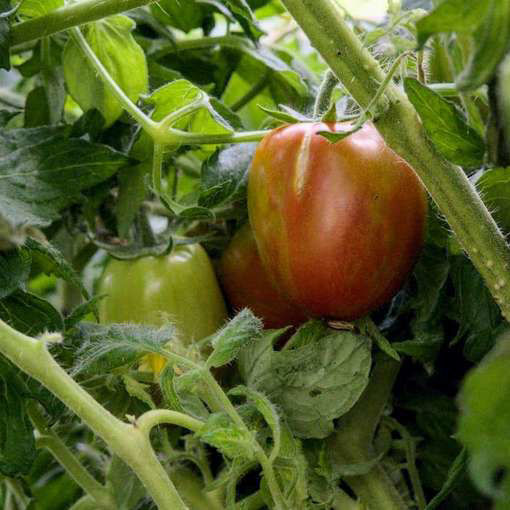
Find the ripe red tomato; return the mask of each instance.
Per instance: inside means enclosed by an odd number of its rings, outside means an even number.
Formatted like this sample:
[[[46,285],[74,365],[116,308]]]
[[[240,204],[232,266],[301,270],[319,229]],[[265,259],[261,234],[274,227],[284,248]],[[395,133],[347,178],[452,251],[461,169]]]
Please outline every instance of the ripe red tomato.
[[[240,229],[234,236],[222,256],[218,269],[220,281],[230,304],[235,309],[250,308],[254,314],[262,319],[266,328],[278,328],[290,325],[297,325],[305,321],[306,317],[301,310],[289,304],[275,288],[261,262],[253,233],[248,223]]]
[[[420,181],[410,166],[390,149],[373,126],[368,125],[334,145],[316,132],[320,131],[347,131],[348,124],[305,123],[285,126],[269,133],[258,146],[249,174],[248,201],[250,219],[261,258],[270,277],[289,300],[312,316],[351,320],[361,317],[388,301],[400,288],[408,275],[423,244],[427,210],[426,194]]]

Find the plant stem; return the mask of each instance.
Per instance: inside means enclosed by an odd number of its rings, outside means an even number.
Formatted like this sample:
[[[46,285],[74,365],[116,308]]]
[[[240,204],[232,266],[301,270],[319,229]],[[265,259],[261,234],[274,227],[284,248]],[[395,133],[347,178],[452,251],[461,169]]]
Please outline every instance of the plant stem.
[[[107,509],[115,510],[116,504],[110,491],[96,480],[85,468],[78,459],[52,429],[47,424],[39,411],[35,402],[30,402],[28,409],[29,415],[31,420],[41,436],[37,438],[37,447],[48,449],[56,459],[72,478],[94,501],[97,507]]]
[[[254,438],[255,446],[255,455],[262,468],[267,484],[277,510],[287,509],[287,506],[275,475],[273,467],[267,456],[262,448]],[[226,394],[209,371],[206,371],[204,375],[206,384],[221,404],[224,410],[238,427],[245,431],[249,431],[246,425]]]
[[[243,499],[235,505],[235,510],[259,510],[265,507],[265,502],[262,493],[259,491]]]
[[[358,496],[363,503],[370,510],[407,510],[408,508],[401,497],[390,478],[381,466],[377,464],[368,474],[346,478],[347,482]]]
[[[160,510],[188,510],[156,456],[147,437],[133,425],[122,422],[104,408],[57,364],[49,352],[44,342],[24,335],[8,326],[5,322],[0,321],[0,352],[23,371],[37,380],[56,396],[98,435],[104,440],[115,453],[131,467],[145,486]]]
[[[385,94],[382,98],[387,105],[380,109],[382,113],[377,121],[376,126],[389,146],[412,166],[447,220],[461,244],[482,276],[506,319],[510,321],[510,253],[504,237],[474,187],[460,168],[446,161],[428,141],[419,117],[403,91],[393,83],[389,83]],[[378,86],[385,78],[381,67],[367,50],[345,21],[341,10],[333,0],[281,0],[319,52],[361,107],[366,108],[375,96]]]
[[[116,510],[116,504],[109,490],[96,481],[84,467],[75,456],[60,439],[54,435],[45,435],[36,439],[36,444],[38,448],[47,448],[75,482],[89,495],[93,498],[95,504],[98,508]]]
[[[333,463],[339,465],[369,462],[374,459],[376,455],[372,448],[373,438],[397,376],[400,364],[383,353],[378,353],[369,384],[361,397],[352,409],[340,420],[338,429],[328,441],[330,455]],[[346,481],[365,504],[372,510],[405,510],[406,506],[390,479],[379,464],[366,474],[357,476],[344,477]]]
[[[23,490],[18,480],[7,478],[5,482],[16,503],[16,507],[24,509],[30,504],[30,499],[25,495]]]
[[[145,412],[144,414],[137,418],[136,425],[143,433],[149,436],[151,429],[160,424],[169,424],[179,426],[190,430],[197,433],[203,426],[203,422],[185,414],[169,410],[159,409]]]
[[[191,133],[175,129],[170,129],[162,136],[160,141],[170,145],[175,144],[202,145],[203,144],[227,144],[234,143],[257,142],[259,141],[270,132],[270,130],[266,130],[239,132],[220,134],[211,134]]]
[[[162,171],[164,155],[164,147],[158,143],[154,143],[153,148],[152,178],[152,184],[154,191],[158,197],[162,195],[163,191],[162,184]]]
[[[139,123],[142,128],[154,138],[157,133],[157,124],[140,110],[136,105],[124,92],[111,76],[107,70],[92,49],[78,27],[73,27],[70,32],[76,43],[84,53],[91,66],[96,70],[99,76],[122,105],[125,110]]]
[[[190,39],[186,39],[169,43],[165,42],[158,46],[156,50],[150,53],[151,58],[158,60],[169,54],[173,54],[182,51],[194,50],[214,47],[215,46],[220,46],[239,50],[256,49],[254,45],[242,37],[233,35],[224,35],[226,36],[205,37]]]
[[[97,506],[95,500],[89,496],[87,495],[75,502],[69,510],[96,510]]]
[[[14,25],[11,30],[11,45],[13,46],[54,34],[67,29],[104,18],[113,15],[149,4],[155,0],[82,0],[82,1],[57,9],[43,16],[37,17]]]
[[[419,474],[416,465],[416,444],[414,439],[410,434],[405,427],[400,424],[397,420],[388,417],[385,418],[391,427],[398,432],[404,441],[405,445],[406,459],[407,467],[418,510],[425,510],[427,505]]]
[[[328,69],[324,78],[320,86],[317,97],[315,102],[313,115],[314,119],[319,119],[321,115],[322,115],[328,111],[330,107],[333,92],[337,85],[338,85],[339,81],[335,74],[329,69]]]

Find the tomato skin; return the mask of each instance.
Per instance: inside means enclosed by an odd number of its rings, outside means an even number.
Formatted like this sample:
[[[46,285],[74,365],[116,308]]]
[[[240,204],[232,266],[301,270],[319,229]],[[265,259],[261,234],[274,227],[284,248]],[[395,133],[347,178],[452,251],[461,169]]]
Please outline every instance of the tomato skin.
[[[227,318],[226,306],[211,262],[205,250],[198,244],[175,247],[169,255],[158,257],[150,256],[128,261],[112,259],[108,262],[99,284],[98,293],[107,295],[99,303],[99,317],[101,323],[117,323],[128,322],[159,326],[172,321],[176,326],[182,341],[187,344],[205,337],[213,333],[222,326]],[[149,361],[157,373],[165,363],[160,356],[150,356]]]
[[[319,135],[318,131],[344,131],[350,129],[348,124],[309,123],[285,126],[269,133],[258,146],[249,174],[248,203],[250,220],[264,266],[279,289],[293,304],[305,310],[311,316],[348,320],[359,318],[388,301],[400,288],[411,270],[424,241],[427,207],[426,193],[420,181],[410,166],[388,147],[373,125],[366,124],[362,129],[334,145]]]
[[[221,283],[230,304],[236,311],[246,307],[251,309],[255,315],[261,318],[266,328],[279,328],[289,325],[297,325],[305,321],[306,317],[302,311],[291,305],[277,290],[269,278],[258,253],[256,242],[249,224],[246,224],[236,233],[225,250],[220,261],[218,271]]]

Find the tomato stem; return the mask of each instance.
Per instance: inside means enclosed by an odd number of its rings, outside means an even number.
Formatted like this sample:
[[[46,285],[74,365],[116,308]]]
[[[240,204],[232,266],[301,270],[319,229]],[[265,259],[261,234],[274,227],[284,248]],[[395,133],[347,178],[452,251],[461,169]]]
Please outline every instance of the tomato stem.
[[[57,9],[43,16],[37,17],[14,25],[11,30],[11,42],[12,46],[17,45],[51,35],[70,28],[76,26],[91,22],[116,14],[152,3],[155,0],[82,0],[82,1]]]
[[[0,352],[19,368],[37,380],[58,398],[110,446],[113,452],[132,468],[145,486],[160,510],[188,510],[157,457],[147,437],[135,426],[122,422],[103,407],[59,366],[50,354],[44,341],[29,337],[13,329],[4,322],[0,320]]]
[[[55,458],[72,478],[96,504],[98,508],[116,510],[116,503],[112,494],[108,488],[100,484],[86,469],[77,458],[46,422],[44,418],[37,408],[36,402],[31,402],[28,408],[28,412],[31,420],[40,434],[36,441],[37,448],[46,448]]]
[[[136,419],[136,425],[148,438],[152,428],[161,424],[169,424],[174,425],[188,429],[194,432],[198,432],[203,426],[203,422],[185,414],[176,411],[160,409],[145,412],[145,413]]]
[[[373,448],[373,439],[399,370],[400,364],[385,354],[378,353],[369,384],[362,396],[351,410],[341,418],[338,429],[328,441],[330,454],[335,465],[368,463],[374,460],[377,456]],[[346,481],[365,504],[372,508],[379,510],[405,510],[407,507],[381,465],[377,463],[368,473],[362,475],[345,477]]]

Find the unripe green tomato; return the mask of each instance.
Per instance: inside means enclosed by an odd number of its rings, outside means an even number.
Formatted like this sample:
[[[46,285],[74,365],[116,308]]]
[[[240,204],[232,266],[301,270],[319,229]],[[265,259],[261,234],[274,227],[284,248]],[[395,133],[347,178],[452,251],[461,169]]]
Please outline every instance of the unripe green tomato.
[[[224,252],[220,261],[218,270],[221,283],[226,296],[232,308],[239,310],[246,307],[251,309],[254,314],[262,319],[266,328],[279,328],[289,325],[297,325],[305,321],[306,317],[301,310],[290,304],[278,291],[268,276],[259,256],[254,236],[249,224],[245,224],[234,236]]]
[[[157,257],[150,256],[128,261],[111,259],[107,265],[100,281],[98,292],[107,296],[99,303],[99,318],[102,323],[137,323],[158,326],[171,322],[175,325],[182,342],[187,344],[210,335],[223,325],[227,317],[226,307],[210,260],[204,249],[198,244],[175,247],[169,255]],[[164,365],[164,359],[157,355],[152,355],[147,358],[153,370],[158,373]]]
[[[346,131],[351,126],[344,124],[307,123],[285,126],[269,133],[258,146],[249,174],[248,193],[249,216],[261,258],[270,277],[289,301],[312,316],[346,320],[354,320],[372,311],[389,300],[400,288],[410,272],[423,244],[427,210],[426,194],[420,181],[410,166],[387,146],[375,127],[369,124],[336,144],[319,135],[318,131]]]

